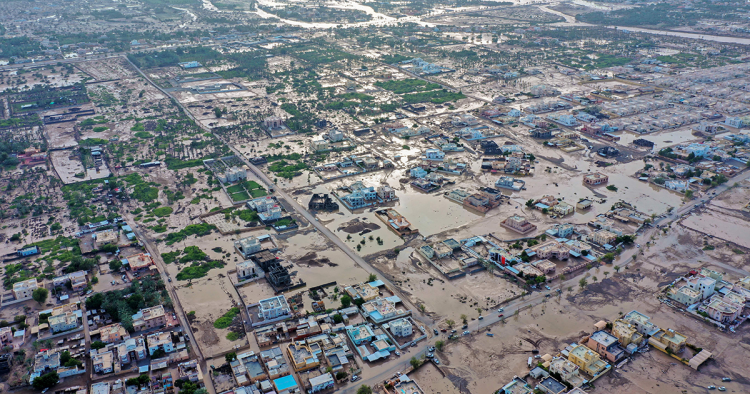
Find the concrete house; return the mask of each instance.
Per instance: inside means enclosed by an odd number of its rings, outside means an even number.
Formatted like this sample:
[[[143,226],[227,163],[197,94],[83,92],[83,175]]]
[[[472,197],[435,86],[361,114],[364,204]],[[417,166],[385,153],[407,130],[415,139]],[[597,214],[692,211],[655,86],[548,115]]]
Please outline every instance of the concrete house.
[[[568,360],[578,366],[584,372],[594,377],[604,372],[609,368],[609,364],[602,360],[596,352],[584,345],[577,345],[568,353]]]
[[[279,317],[286,316],[291,314],[291,310],[287,301],[284,295],[280,295],[259,301],[260,311],[259,316],[266,320],[274,319]]]
[[[36,277],[25,281],[18,282],[13,285],[13,295],[16,300],[24,300],[31,299],[33,291],[39,287]]]
[[[625,351],[618,342],[616,337],[604,331],[597,331],[590,336],[586,346],[595,351],[611,362],[617,362],[625,356]]]

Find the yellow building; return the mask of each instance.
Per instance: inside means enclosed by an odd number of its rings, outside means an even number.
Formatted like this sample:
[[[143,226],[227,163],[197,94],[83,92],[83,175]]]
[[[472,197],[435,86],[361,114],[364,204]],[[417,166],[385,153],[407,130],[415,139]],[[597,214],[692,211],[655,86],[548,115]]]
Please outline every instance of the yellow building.
[[[627,347],[629,344],[634,343],[638,345],[643,341],[643,336],[637,331],[636,327],[629,323],[619,319],[613,323],[612,330],[612,335],[615,336],[620,343],[623,347]]]
[[[681,353],[685,348],[687,337],[671,329],[664,330],[662,329],[649,338],[649,344],[666,352],[668,348],[673,353]]]
[[[289,345],[287,349],[289,358],[292,362],[294,370],[298,372],[304,371],[318,367],[320,363],[317,357],[312,352],[309,346],[301,342],[296,342]]]
[[[369,283],[359,283],[352,286],[349,286],[344,289],[347,294],[353,299],[362,298],[365,302],[373,300],[379,296],[379,291],[377,287],[372,285]]]
[[[591,349],[583,345],[578,345],[571,350],[568,355],[568,360],[578,366],[580,370],[594,377],[608,370],[609,364],[601,359],[599,355]]]

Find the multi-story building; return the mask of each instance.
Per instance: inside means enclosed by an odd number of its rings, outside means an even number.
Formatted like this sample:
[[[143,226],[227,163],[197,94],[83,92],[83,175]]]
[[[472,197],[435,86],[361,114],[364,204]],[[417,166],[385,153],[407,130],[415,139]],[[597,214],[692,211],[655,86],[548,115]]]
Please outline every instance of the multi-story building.
[[[702,294],[700,291],[693,289],[688,286],[683,286],[679,288],[673,287],[667,290],[667,295],[670,299],[688,306],[692,305],[702,300]]]
[[[191,360],[189,361],[178,364],[178,371],[179,379],[184,380],[188,380],[192,382],[203,382],[203,377],[201,369],[198,360]]]
[[[388,186],[379,186],[376,191],[377,195],[381,200],[388,201],[392,200],[396,198],[395,190],[392,188]]]
[[[258,238],[252,236],[243,238],[234,242],[234,246],[236,251],[242,256],[246,259],[251,255],[256,253],[262,250],[261,242]]]
[[[250,278],[258,274],[259,272],[257,265],[251,260],[245,260],[247,261],[240,262],[236,264],[236,272],[237,276],[240,281]]]
[[[13,342],[13,332],[11,328],[12,327],[3,327],[1,328],[0,329],[0,348],[7,346],[12,346]]]
[[[561,201],[552,208],[553,212],[554,212],[559,215],[566,216],[575,212],[575,207],[563,201]]]
[[[39,285],[36,279],[32,278],[25,281],[18,282],[13,285],[13,295],[16,300],[24,300],[31,299],[33,291],[39,287]]]
[[[260,308],[259,316],[265,320],[275,319],[283,316],[287,316],[291,314],[291,310],[287,301],[284,295],[277,296],[262,300],[259,301],[259,310]]]
[[[436,161],[442,161],[445,157],[445,153],[442,151],[438,149],[426,149],[424,157],[423,155],[423,160]]]
[[[94,248],[99,249],[105,245],[110,244],[116,244],[119,238],[119,234],[117,231],[110,229],[98,232],[93,235],[94,239]]]
[[[647,340],[649,344],[662,350],[674,353],[681,353],[685,348],[687,341],[687,337],[671,329],[664,330],[660,329]]]
[[[654,324],[650,322],[650,318],[635,310],[630,312],[623,316],[621,320],[630,324],[641,334],[645,336],[650,336],[654,334],[659,331],[659,327]]]
[[[555,357],[550,361],[549,372],[558,374],[562,380],[574,387],[579,387],[585,383],[585,379],[580,376],[578,366],[571,362],[561,357]]]
[[[316,355],[312,351],[308,345],[301,341],[300,341],[291,344],[286,348],[293,367],[296,372],[302,372],[319,366],[320,362]]]
[[[709,304],[704,309],[711,319],[715,320],[722,323],[729,323],[738,319],[744,309],[745,303],[744,297],[730,293],[723,297],[723,298],[715,294],[711,299]],[[740,300],[734,299],[732,296],[742,299]]]
[[[106,343],[115,343],[130,337],[127,331],[120,323],[115,323],[110,325],[105,326],[99,329],[100,337],[100,341]]]
[[[616,337],[604,331],[596,331],[588,338],[587,346],[598,353],[606,359],[613,363],[618,361],[625,356],[625,352],[618,342]]]
[[[640,345],[643,340],[643,336],[639,333],[635,325],[629,323],[623,320],[618,319],[614,321],[612,329],[612,334],[621,344],[621,345],[626,347],[632,343],[633,344]]]
[[[93,368],[96,373],[105,374],[110,373],[114,371],[114,356],[112,350],[107,351],[98,353],[93,356],[92,360]]]
[[[174,345],[171,336],[170,332],[157,332],[148,335],[146,339],[148,345],[148,349],[149,355],[153,356],[154,352],[161,349],[166,353],[170,353],[174,351]]]
[[[78,319],[77,315],[73,312],[66,312],[61,314],[49,316],[48,318],[48,322],[50,329],[53,333],[58,333],[66,331],[72,330],[78,327]]]
[[[521,216],[517,215],[513,215],[501,222],[503,226],[519,233],[524,234],[537,230],[537,225],[532,224],[525,218]]]
[[[514,378],[500,389],[499,393],[504,394],[530,394],[534,391],[527,383],[526,381],[521,378],[514,376]]]
[[[601,229],[589,235],[589,240],[597,244],[602,245],[611,245],[615,242],[617,238],[617,234],[614,233],[608,230]]]
[[[396,302],[395,302],[389,298],[381,298],[379,297],[362,305],[362,311],[364,316],[370,318],[377,323],[384,322],[401,316],[405,314],[404,311],[396,307]]]
[[[145,360],[148,354],[148,351],[143,337],[139,336],[140,337],[129,338],[116,345],[117,352],[121,365],[129,364],[132,361],[136,361]]]
[[[596,352],[584,345],[578,345],[569,351],[568,356],[568,360],[578,366],[583,371],[593,377],[595,377],[604,372],[609,368],[609,364],[602,360]]]
[[[406,318],[402,318],[393,321],[389,323],[391,333],[397,337],[406,337],[412,335],[413,329],[411,322]]]
[[[701,299],[706,299],[710,297],[714,294],[716,284],[716,280],[712,278],[708,277],[700,276],[695,276],[687,280],[687,287],[688,287],[701,293]]]
[[[158,305],[153,307],[142,309],[136,314],[132,316],[134,329],[137,331],[165,326],[167,321],[165,311],[163,305]]]

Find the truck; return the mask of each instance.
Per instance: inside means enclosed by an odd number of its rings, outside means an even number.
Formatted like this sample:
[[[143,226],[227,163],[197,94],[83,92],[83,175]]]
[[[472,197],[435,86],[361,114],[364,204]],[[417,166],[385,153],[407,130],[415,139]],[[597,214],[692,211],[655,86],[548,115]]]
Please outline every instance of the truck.
[[[528,367],[531,368],[532,366],[533,361],[533,357],[529,357],[528,360]]]

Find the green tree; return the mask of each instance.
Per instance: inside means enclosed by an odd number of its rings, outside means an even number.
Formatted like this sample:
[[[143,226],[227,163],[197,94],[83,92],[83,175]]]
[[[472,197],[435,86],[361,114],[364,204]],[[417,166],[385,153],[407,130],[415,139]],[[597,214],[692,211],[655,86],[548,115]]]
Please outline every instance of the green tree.
[[[581,278],[579,281],[579,287],[582,289],[586,287],[588,283],[586,279],[585,278]]]
[[[49,291],[45,288],[39,288],[35,289],[32,293],[32,298],[40,304],[44,304],[46,302],[48,295]]]
[[[122,268],[122,264],[123,265],[121,261],[117,259],[116,259],[109,262],[109,266],[110,270],[114,271],[118,271]]]
[[[460,317],[463,323],[464,324],[468,324],[467,317],[465,314],[462,314]]]
[[[343,295],[341,298],[341,302],[342,308],[346,308],[350,306],[352,301],[351,297],[348,295]]]
[[[40,391],[46,389],[50,388],[56,385],[59,380],[59,377],[56,371],[51,372],[47,373],[38,377],[33,380],[32,385],[35,389]]]
[[[526,205],[529,209],[530,208],[534,205],[534,201],[533,199],[529,199],[526,203]]]
[[[421,365],[421,361],[415,357],[413,357],[410,359],[410,363],[413,368],[416,369]]]
[[[373,392],[371,388],[370,387],[366,385],[363,385],[359,387],[357,391],[357,394],[372,394]]]
[[[105,347],[106,345],[106,344],[100,341],[95,341],[91,343],[91,349],[97,350]]]
[[[455,325],[455,322],[452,320],[451,319],[447,319],[445,322],[448,327],[451,328]]]
[[[372,273],[371,273],[368,278],[368,282],[372,282],[376,280],[378,279],[376,278],[378,278],[376,274]]]
[[[236,360],[237,356],[238,355],[234,352],[231,352],[225,355],[225,359],[228,363],[232,361]]]
[[[619,273],[619,272],[621,268],[621,267],[616,265],[613,267],[616,272]]]
[[[440,340],[438,340],[437,342],[436,340],[435,346],[438,351],[442,351],[442,350],[444,346],[444,341]]]

